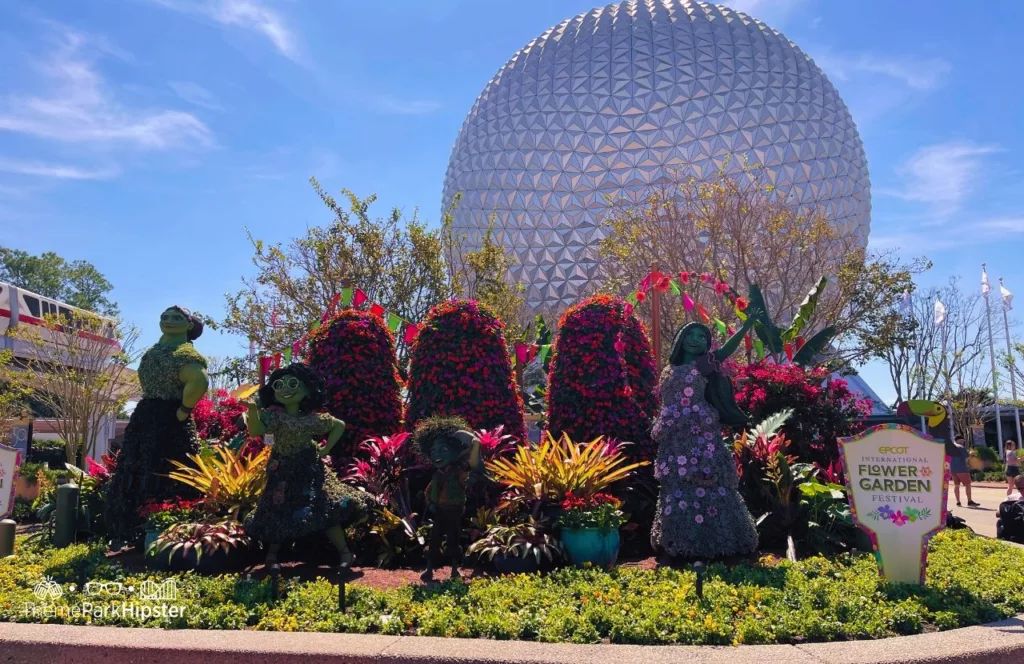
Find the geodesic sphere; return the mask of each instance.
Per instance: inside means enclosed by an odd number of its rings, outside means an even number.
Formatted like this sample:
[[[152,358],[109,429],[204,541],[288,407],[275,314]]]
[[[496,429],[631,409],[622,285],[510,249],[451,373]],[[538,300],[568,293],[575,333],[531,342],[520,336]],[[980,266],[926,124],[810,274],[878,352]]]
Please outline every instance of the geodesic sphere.
[[[466,249],[476,248],[493,215],[496,235],[518,258],[512,277],[527,286],[527,302],[535,308],[568,306],[597,274],[600,224],[609,209],[608,199],[638,201],[654,186],[681,177],[708,178],[724,166],[728,172],[741,172],[745,164],[760,165],[763,177],[800,205],[821,207],[839,230],[866,245],[870,226],[870,185],[862,143],[847,108],[820,69],[798,47],[760,21],[722,6],[679,0],[633,0],[594,9],[553,27],[525,46],[500,69],[475,102],[458,135],[447,170],[443,198],[445,212],[458,192],[463,195],[454,211],[454,228],[467,236]]]

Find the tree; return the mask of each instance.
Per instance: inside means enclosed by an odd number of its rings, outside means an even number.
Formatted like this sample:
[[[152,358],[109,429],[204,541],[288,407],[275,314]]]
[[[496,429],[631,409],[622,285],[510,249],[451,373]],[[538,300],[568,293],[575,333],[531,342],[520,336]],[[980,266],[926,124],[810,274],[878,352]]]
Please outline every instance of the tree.
[[[12,438],[12,433],[17,421],[26,418],[30,411],[29,403],[31,391],[23,381],[10,379],[14,361],[13,351],[8,350],[0,351],[0,444],[8,445]]]
[[[250,355],[245,357],[225,358],[213,356],[208,357],[208,364],[209,392],[214,393],[218,390],[230,391],[244,385],[255,385],[259,379],[258,359],[254,356]]]
[[[515,258],[502,245],[494,240],[494,220],[492,217],[478,249],[466,253],[463,248],[468,235],[455,236],[452,225],[452,216],[450,212],[445,215],[442,226],[442,237],[444,244],[444,253],[453,290],[464,298],[478,300],[494,311],[505,324],[507,339],[521,339],[530,326],[530,318],[525,306],[525,287],[520,283],[510,283],[510,270],[515,264]],[[452,206],[458,204],[458,196]]]
[[[731,285],[742,294],[753,284],[760,285],[771,312],[781,326],[792,320],[807,293],[824,275],[830,282],[806,328],[812,332],[833,324],[837,330],[837,341],[849,336],[872,311],[898,297],[909,281],[908,269],[889,255],[869,255],[854,238],[843,233],[832,224],[823,211],[792,204],[789,193],[764,184],[758,169],[748,166],[740,176],[728,175],[724,169],[703,183],[692,179],[673,182],[651,193],[642,205],[616,205],[603,225],[607,236],[598,244],[603,266],[602,288],[618,294],[632,291],[655,266],[672,276],[677,272],[708,274]],[[735,319],[732,305],[711,289],[691,289],[686,292],[711,315],[729,323]],[[670,338],[687,316],[679,298],[662,298],[661,338]],[[863,357],[862,347],[846,348],[834,357],[846,362]],[[650,324],[648,306],[638,309]],[[664,344],[660,361],[666,361],[668,349]]]
[[[20,326],[12,331],[16,338],[26,343],[29,350],[21,354],[20,365],[4,372],[6,381],[32,391],[32,397],[53,414],[59,434],[64,441],[69,462],[75,463],[79,456],[92,456],[100,422],[107,416],[115,417],[122,411],[124,404],[138,392],[137,376],[129,367],[140,355],[134,346],[139,332],[133,328],[118,326],[113,329],[113,335],[120,344],[120,349],[111,346],[105,337],[110,331],[109,324],[93,314],[75,311],[70,318],[47,314],[41,326]]]
[[[70,262],[53,252],[45,252],[37,256],[15,249],[0,246],[0,280],[50,298],[55,299],[85,310],[107,316],[117,316],[119,307],[107,297],[113,286],[95,266],[83,259]]]
[[[322,188],[315,178],[310,179],[315,191],[335,217],[328,225],[307,228],[305,235],[291,240],[288,244],[269,245],[246,232],[254,250],[253,263],[257,270],[255,277],[243,277],[243,288],[227,297],[227,314],[223,325],[226,330],[243,335],[262,351],[275,351],[289,346],[311,329],[330,305],[334,295],[346,287],[360,287],[375,302],[407,320],[420,322],[432,305],[453,295],[443,256],[441,231],[430,229],[414,215],[408,220],[397,207],[386,217],[371,218],[369,209],[377,197],[360,198],[348,190],[343,190],[347,210]]]

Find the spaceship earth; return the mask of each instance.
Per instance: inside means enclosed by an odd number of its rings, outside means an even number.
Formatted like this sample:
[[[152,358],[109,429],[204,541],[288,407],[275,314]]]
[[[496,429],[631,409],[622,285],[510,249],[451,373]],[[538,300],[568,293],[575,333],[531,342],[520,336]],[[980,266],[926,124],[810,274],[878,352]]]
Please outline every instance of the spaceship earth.
[[[560,23],[524,46],[494,76],[476,100],[458,135],[444,180],[443,211],[461,194],[453,212],[453,227],[466,238],[463,249],[477,248],[492,219],[496,236],[518,259],[511,277],[527,286],[527,303],[535,309],[568,306],[598,276],[601,221],[609,210],[609,199],[639,201],[655,186],[681,177],[707,178],[720,170],[741,173],[744,163],[758,165],[764,178],[800,205],[822,209],[841,232],[866,244],[870,225],[870,184],[862,143],[848,109],[820,69],[797,46],[759,20],[723,6],[680,0],[632,0],[603,6]]]

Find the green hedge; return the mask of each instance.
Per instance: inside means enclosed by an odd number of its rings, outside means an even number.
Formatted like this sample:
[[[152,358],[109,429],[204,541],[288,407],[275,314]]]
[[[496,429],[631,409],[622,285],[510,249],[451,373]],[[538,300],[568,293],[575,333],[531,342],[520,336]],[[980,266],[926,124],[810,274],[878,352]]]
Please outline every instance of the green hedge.
[[[586,643],[687,644],[785,643],[879,638],[953,628],[1000,619],[1024,611],[1024,551],[960,531],[947,531],[933,539],[926,587],[889,585],[879,578],[872,556],[864,555],[806,559],[797,563],[767,561],[730,568],[715,564],[709,568],[704,602],[696,601],[693,572],[620,568],[614,571],[563,569],[547,575],[527,575],[445,584],[435,588],[412,586],[386,591],[350,585],[348,613],[336,612],[337,589],[326,581],[285,583],[285,598],[271,605],[268,584],[230,575],[211,578],[187,574],[177,577],[178,601],[167,604],[181,607],[179,616],[101,615],[97,607],[122,603],[122,597],[91,597],[93,616],[76,615],[71,612],[85,597],[74,590],[90,578],[117,581],[137,588],[146,579],[159,581],[167,577],[159,574],[131,575],[105,557],[102,546],[77,545],[58,551],[20,542],[18,555],[0,561],[0,621],[57,622],[174,628],[237,629],[403,634]],[[48,618],[27,614],[25,608],[42,604],[33,591],[47,577],[64,588]]]

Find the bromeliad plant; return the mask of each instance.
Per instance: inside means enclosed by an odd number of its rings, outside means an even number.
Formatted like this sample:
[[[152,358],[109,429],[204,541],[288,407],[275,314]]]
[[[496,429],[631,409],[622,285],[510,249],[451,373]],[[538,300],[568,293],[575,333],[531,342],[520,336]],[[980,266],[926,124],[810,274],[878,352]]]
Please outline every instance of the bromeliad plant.
[[[569,494],[585,498],[607,489],[617,482],[630,478],[637,469],[650,464],[646,461],[631,462],[624,452],[624,445],[599,437],[585,444],[574,443],[566,433],[556,438],[548,431],[542,444],[521,445],[511,457],[492,460],[485,465],[495,480],[507,488],[507,500],[513,503],[526,504],[536,516],[545,504],[558,504]]]
[[[176,562],[187,567],[197,567],[205,556],[211,556],[219,552],[226,556],[249,549],[254,544],[238,521],[230,519],[213,523],[197,522],[184,522],[176,524],[165,530],[147,550],[147,555],[159,563],[174,567]]]
[[[562,555],[561,545],[557,540],[546,532],[542,523],[531,517],[526,522],[513,525],[492,525],[482,537],[469,546],[467,553],[478,556],[491,562],[500,557],[511,558],[532,559],[536,564],[540,564],[545,560],[552,562]]]
[[[204,505],[209,509],[227,515],[236,520],[242,518],[256,505],[266,481],[266,468],[271,452],[269,446],[264,448],[254,456],[246,456],[225,446],[215,446],[206,454],[189,454],[188,458],[192,466],[173,460],[176,470],[169,473],[169,477],[198,491],[202,497]]]
[[[566,529],[588,529],[595,528],[603,534],[618,530],[626,522],[626,516],[621,509],[622,503],[612,495],[605,493],[597,493],[584,497],[578,497],[570,492],[560,504],[561,512],[558,521],[559,526]]]

